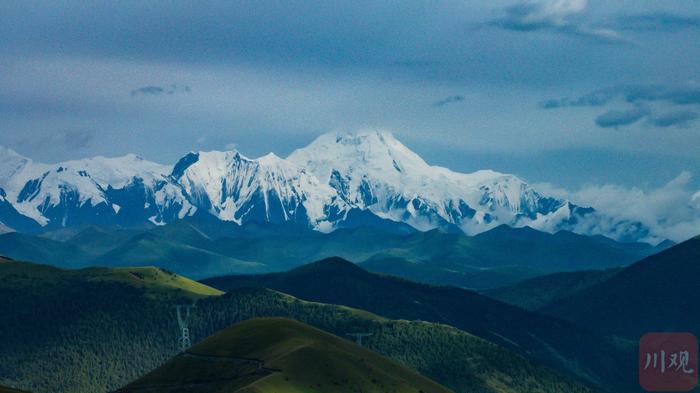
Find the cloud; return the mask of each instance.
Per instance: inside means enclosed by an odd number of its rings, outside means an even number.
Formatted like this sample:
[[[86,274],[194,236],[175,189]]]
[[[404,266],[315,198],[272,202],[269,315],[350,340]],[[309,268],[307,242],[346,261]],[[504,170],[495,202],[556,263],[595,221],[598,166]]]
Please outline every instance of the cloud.
[[[506,29],[522,31],[529,31],[553,28],[559,28],[566,27],[571,25],[571,17],[582,13],[586,7],[586,0],[552,0],[548,1],[526,1],[510,6],[505,9],[505,16],[495,23]]]
[[[700,16],[684,16],[661,11],[662,12],[654,12],[632,15],[624,15],[617,18],[615,25],[616,29],[641,32],[673,32],[687,29],[700,28]]]
[[[698,192],[694,194],[691,200],[691,201],[693,205],[696,209],[700,210],[700,189]]]
[[[629,110],[610,110],[596,117],[595,121],[596,125],[602,128],[614,128],[631,125],[637,122],[649,114],[648,110],[644,108],[636,108]]]
[[[228,143],[223,147],[228,151],[232,151],[237,150],[237,144],[235,143]]]
[[[570,107],[603,107],[616,102],[636,105],[636,108],[627,110],[609,110],[596,117],[595,122],[599,127],[606,128],[631,125],[648,116],[651,120],[647,123],[655,127],[687,126],[700,115],[695,111],[685,109],[665,113],[658,115],[653,114],[655,105],[659,111],[658,106],[677,106],[700,105],[700,84],[693,82],[682,84],[633,84],[616,86],[599,89],[578,97],[573,98],[567,97],[555,99],[549,99],[539,102],[538,107],[546,110]]]
[[[691,111],[677,111],[673,112],[669,112],[650,119],[650,122],[654,125],[662,128],[674,126],[683,127],[687,127],[693,121],[699,118],[700,116],[697,112]]]
[[[526,0],[505,8],[503,16],[491,22],[491,24],[507,30],[524,32],[539,31],[551,31],[570,35],[588,37],[607,42],[623,42],[622,38],[615,30],[605,27],[594,27],[584,23],[584,16],[587,6],[587,0]]]
[[[603,106],[614,100],[618,96],[621,94],[620,89],[616,87],[606,88],[597,90],[574,99],[572,99],[567,97],[558,99],[549,99],[539,103],[539,107],[543,109],[553,109],[565,107],[598,107]]]
[[[148,85],[135,89],[131,91],[131,96],[146,95],[156,96],[165,95],[172,95],[178,93],[187,93],[191,92],[191,88],[186,85],[171,85],[167,87],[156,86],[152,85]]]
[[[629,103],[654,102],[665,102],[678,105],[700,104],[700,84],[692,82],[684,84],[667,85],[655,84],[633,84],[616,86],[599,89],[584,95],[577,98],[571,98],[549,99],[540,103],[539,107],[543,109],[551,109],[565,107],[587,106],[592,107],[599,106],[603,106],[617,99],[621,99]]]
[[[582,206],[594,206],[597,211],[605,215],[614,217],[618,220],[638,221],[650,229],[652,235],[649,241],[659,241],[666,238],[676,241],[682,241],[700,234],[700,191],[690,189],[690,185],[693,175],[685,170],[676,177],[660,187],[645,190],[635,187],[626,187],[614,184],[592,185],[584,185],[580,189],[572,191],[554,187],[550,184],[540,184],[536,186],[539,191],[568,200]]]
[[[433,106],[440,107],[448,104],[461,102],[465,100],[465,97],[461,95],[453,95],[455,96],[450,96],[443,99],[435,102]]]

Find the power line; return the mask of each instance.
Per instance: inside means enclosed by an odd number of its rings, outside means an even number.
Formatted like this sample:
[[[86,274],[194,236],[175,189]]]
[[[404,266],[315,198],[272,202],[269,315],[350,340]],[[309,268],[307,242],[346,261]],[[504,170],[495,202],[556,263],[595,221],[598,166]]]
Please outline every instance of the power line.
[[[183,353],[192,345],[191,340],[189,326],[189,321],[191,313],[191,309],[196,307],[193,305],[176,305],[177,319],[178,323],[181,333],[179,340],[180,347]]]
[[[374,334],[372,333],[346,333],[346,335],[355,338],[356,345],[357,344],[361,346],[363,345],[363,339],[366,337],[372,336]]]

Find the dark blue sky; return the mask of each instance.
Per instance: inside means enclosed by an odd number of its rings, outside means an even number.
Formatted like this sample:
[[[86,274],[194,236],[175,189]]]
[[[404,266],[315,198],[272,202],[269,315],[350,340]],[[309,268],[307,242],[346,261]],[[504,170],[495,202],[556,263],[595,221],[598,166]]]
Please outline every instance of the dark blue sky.
[[[198,2],[85,2],[5,1],[0,4],[0,143],[38,160],[54,161],[93,155],[119,155],[131,152],[162,163],[171,163],[190,150],[235,148],[252,157],[272,151],[284,156],[324,131],[387,128],[429,162],[465,171],[487,168],[514,173],[532,181],[571,189],[610,183],[653,191],[686,171],[692,174],[700,170],[700,3],[696,0],[633,1],[555,0],[529,1],[254,1]],[[689,189],[700,189],[696,175],[687,179]]]

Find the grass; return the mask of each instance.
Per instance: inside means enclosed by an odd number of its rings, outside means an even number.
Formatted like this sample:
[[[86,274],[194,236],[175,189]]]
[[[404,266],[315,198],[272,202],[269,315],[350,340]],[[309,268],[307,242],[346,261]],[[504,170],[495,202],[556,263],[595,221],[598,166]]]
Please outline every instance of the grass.
[[[97,268],[88,268],[76,270],[67,270],[45,265],[33,264],[0,259],[0,274],[4,281],[3,286],[7,287],[16,286],[33,286],[54,287],[72,281],[76,281],[88,283],[118,283],[145,290],[150,296],[158,296],[170,293],[174,291],[182,295],[196,299],[204,297],[224,294],[219,290],[160,268],[153,267]]]
[[[283,318],[260,318],[239,323],[208,338],[188,351],[172,360],[166,365],[127,387],[123,391],[142,391],[177,392],[184,386],[200,386],[203,392],[219,391],[269,393],[373,392],[416,393],[420,392],[433,393],[450,392],[450,390],[391,360],[338,337],[299,322]],[[256,362],[247,361],[242,358],[262,360],[265,369],[258,371]],[[159,390],[147,389],[151,386],[160,386]]]

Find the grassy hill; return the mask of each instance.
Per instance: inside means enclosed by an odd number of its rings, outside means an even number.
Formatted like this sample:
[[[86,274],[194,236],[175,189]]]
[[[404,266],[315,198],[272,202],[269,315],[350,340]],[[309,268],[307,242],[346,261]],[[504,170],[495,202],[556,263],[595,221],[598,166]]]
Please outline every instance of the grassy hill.
[[[42,237],[14,232],[0,235],[0,254],[19,260],[27,260],[38,261],[56,266],[71,268],[82,266],[90,258],[80,248],[74,245]]]
[[[492,298],[511,304],[516,305],[528,310],[535,311],[551,303],[573,295],[590,287],[605,281],[621,271],[621,267],[604,270],[588,270],[584,271],[556,273],[533,278],[508,286],[480,292]]]
[[[152,233],[144,233],[133,237],[107,253],[95,259],[90,263],[102,266],[130,266],[153,265],[161,266],[173,271],[198,279],[218,274],[223,271],[230,273],[235,272],[258,272],[264,270],[264,265],[259,263],[240,260],[183,243],[170,241],[165,238]]]
[[[567,272],[592,269],[602,269],[626,265],[644,257],[663,250],[669,243],[656,247],[641,243],[622,243],[600,236],[585,236],[566,231],[550,234],[538,231],[528,227],[514,228],[503,225],[470,238],[456,234],[446,234],[434,231],[409,235],[401,246],[379,252],[360,264],[367,270],[400,276],[417,281],[479,289],[502,287],[533,277],[555,272]]]
[[[281,317],[292,318],[340,336],[353,332],[373,332],[366,346],[458,392],[589,392],[585,386],[524,358],[511,351],[449,326],[433,323],[390,320],[364,311],[341,306],[307,302],[269,289],[241,289],[219,296],[217,291],[162,270],[151,268],[61,270],[53,267],[5,260],[0,263],[0,330],[4,333],[0,346],[0,384],[42,393],[109,391],[125,385],[159,366],[178,353],[179,332],[174,310],[175,305],[196,303],[190,323],[193,343],[240,321],[261,317]]]
[[[77,247],[86,255],[94,257],[101,255],[108,252],[140,232],[135,230],[107,229],[96,226],[89,226],[66,238],[64,242]]]
[[[175,320],[167,317],[175,304],[194,302],[204,297],[221,294],[216,290],[158,268],[143,268],[62,270],[54,267],[4,260],[0,265],[0,328],[3,336],[0,346],[0,383],[36,392],[86,392],[105,391],[137,377],[144,371],[160,364],[177,351],[177,343],[171,339],[177,328]]]
[[[370,273],[351,263],[338,258],[332,258],[286,272],[254,276],[233,276],[208,279],[203,281],[208,285],[227,291],[235,288],[254,287],[265,287],[291,294],[305,300],[342,305],[365,310],[390,318],[428,321],[450,325],[515,351],[531,359],[579,377],[599,386],[614,387],[620,391],[636,385],[633,375],[634,355],[628,348],[621,348],[615,343],[581,329],[569,323],[525,311],[520,308],[496,301],[471,291],[454,287],[441,287],[411,282],[398,278]]]
[[[303,392],[309,393],[320,392],[414,393],[419,391],[429,393],[446,393],[451,391],[410,369],[376,353],[345,340],[299,322],[282,318],[261,318],[246,321],[218,332],[144,377],[130,384],[118,392],[217,392],[256,392],[260,393]]]
[[[646,332],[655,331],[688,331],[700,335],[700,289],[698,282],[700,275],[700,236],[677,245],[658,254],[646,258],[624,269],[610,279],[546,306],[540,311],[560,317],[601,332],[637,340]]]
[[[220,295],[224,292],[190,279],[156,267],[98,268],[88,268],[77,270],[65,270],[46,265],[41,265],[19,262],[4,258],[0,258],[0,275],[3,280],[2,289],[21,289],[43,291],[58,290],[69,287],[71,283],[78,284],[91,284],[109,286],[113,284],[119,284],[129,288],[139,289],[145,294],[152,296],[164,295],[173,292],[183,299],[196,299],[202,297]]]
[[[345,338],[347,333],[366,332],[373,334],[363,342],[366,347],[400,362],[405,365],[457,392],[553,392],[568,391],[573,392],[590,391],[585,386],[499,346],[450,326],[426,322],[387,319],[365,311],[341,306],[304,301],[288,295],[266,289],[244,288],[234,290],[220,297],[204,299],[198,303],[198,317],[192,327],[195,332],[208,332],[223,329],[233,321],[247,319],[251,317],[289,317]]]
[[[361,264],[366,270],[397,275],[417,281],[482,289],[502,286],[543,274],[562,271],[615,267],[628,264],[660,250],[649,245],[640,243],[621,243],[602,237],[587,237],[563,231],[553,235],[528,228],[513,228],[502,226],[471,238],[462,234],[444,233],[437,230],[400,235],[366,228],[339,230],[327,235],[314,235],[290,240],[283,237],[272,238],[240,239],[225,237],[215,240],[217,252],[248,260],[258,260],[278,270],[292,268],[304,263],[336,256]]]

